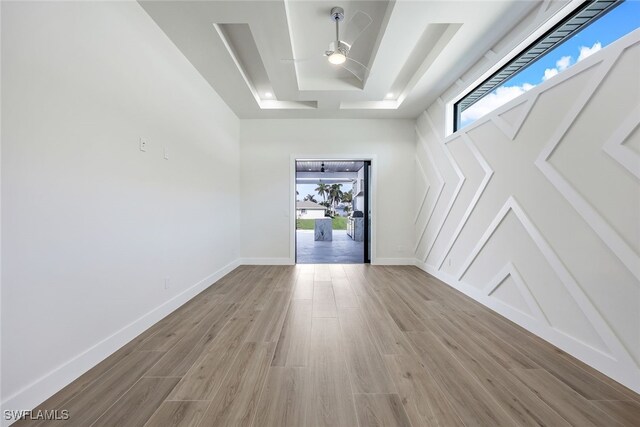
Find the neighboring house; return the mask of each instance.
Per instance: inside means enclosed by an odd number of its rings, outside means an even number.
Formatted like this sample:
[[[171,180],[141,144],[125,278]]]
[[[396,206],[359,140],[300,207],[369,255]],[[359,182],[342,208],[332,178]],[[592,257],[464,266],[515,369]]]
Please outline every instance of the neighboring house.
[[[296,206],[296,217],[299,219],[310,219],[323,218],[325,217],[326,207],[311,201],[297,201]]]

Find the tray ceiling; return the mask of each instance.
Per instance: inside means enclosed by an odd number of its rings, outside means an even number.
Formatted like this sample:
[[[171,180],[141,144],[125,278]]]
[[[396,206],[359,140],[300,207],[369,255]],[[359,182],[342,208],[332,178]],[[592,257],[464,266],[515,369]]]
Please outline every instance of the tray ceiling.
[[[243,118],[415,118],[514,25],[537,4],[533,1],[331,1],[281,0],[277,1],[139,1],[141,5],[237,115]],[[349,31],[350,18],[358,11],[366,13],[373,20],[352,46],[349,56],[368,67],[370,72],[361,80],[344,68],[330,64],[323,55],[335,37],[335,26],[328,15],[333,6],[344,7],[345,19],[340,32]]]

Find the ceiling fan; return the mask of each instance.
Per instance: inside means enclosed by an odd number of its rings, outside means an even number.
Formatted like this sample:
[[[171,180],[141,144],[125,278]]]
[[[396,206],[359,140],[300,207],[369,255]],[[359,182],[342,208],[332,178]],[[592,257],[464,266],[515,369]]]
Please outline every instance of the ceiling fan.
[[[362,11],[356,11],[347,24],[346,30],[342,36],[340,34],[340,23],[345,19],[344,9],[341,7],[333,7],[330,12],[330,18],[335,24],[335,40],[329,44],[329,48],[324,54],[329,63],[343,67],[350,72],[362,82],[369,71],[367,67],[349,56],[350,51],[353,45],[356,40],[372,22],[371,17],[366,13]],[[303,59],[301,60],[292,60],[296,62],[304,61],[309,59]]]

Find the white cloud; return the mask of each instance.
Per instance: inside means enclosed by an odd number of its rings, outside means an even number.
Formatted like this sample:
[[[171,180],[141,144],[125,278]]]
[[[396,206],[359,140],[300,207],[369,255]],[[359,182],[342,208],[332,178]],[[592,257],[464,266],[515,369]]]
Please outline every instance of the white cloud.
[[[580,54],[579,52],[578,62],[590,56],[601,49],[602,47],[601,43],[599,42],[595,42],[591,47],[586,46],[582,46],[579,48]]]
[[[556,66],[558,70],[558,71],[562,71],[569,67],[571,64],[572,57],[570,56],[563,56],[556,62]]]
[[[544,75],[542,79],[544,81],[548,80],[548,79],[553,77],[559,73],[558,69],[556,68],[549,68],[545,70]]]
[[[561,72],[568,68],[571,64],[572,58],[571,56],[564,56],[556,61],[556,68],[547,68],[544,73],[542,80],[545,81]]]
[[[470,121],[474,121],[526,92],[536,86],[525,82],[522,86],[503,86],[498,88],[494,91],[484,97],[467,109],[461,113],[461,120],[463,124]]]

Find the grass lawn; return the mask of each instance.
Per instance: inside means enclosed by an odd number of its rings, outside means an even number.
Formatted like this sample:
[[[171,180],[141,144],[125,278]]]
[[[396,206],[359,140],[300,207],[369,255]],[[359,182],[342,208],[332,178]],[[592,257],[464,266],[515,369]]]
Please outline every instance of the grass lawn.
[[[314,230],[315,219],[296,219],[296,228],[304,230]],[[346,230],[347,221],[347,217],[334,217],[332,223],[334,230]]]

